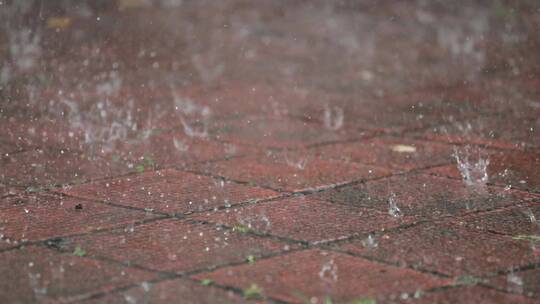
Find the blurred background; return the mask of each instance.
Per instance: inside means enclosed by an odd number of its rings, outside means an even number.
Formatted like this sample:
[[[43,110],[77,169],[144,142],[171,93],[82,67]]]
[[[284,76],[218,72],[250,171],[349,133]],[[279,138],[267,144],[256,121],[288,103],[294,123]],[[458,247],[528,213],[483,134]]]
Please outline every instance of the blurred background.
[[[51,158],[64,157],[58,150],[74,154],[75,162],[91,159],[93,167],[102,162],[106,172],[117,164],[120,171],[133,170],[142,160],[154,164],[187,163],[210,150],[206,146],[196,153],[193,149],[201,142],[222,145],[209,158],[237,154],[263,137],[274,136],[277,143],[267,143],[264,148],[284,148],[283,141],[295,139],[307,144],[348,139],[371,131],[391,133],[439,126],[445,135],[472,133],[489,138],[504,137],[509,124],[471,120],[481,115],[511,113],[520,122],[528,122],[521,130],[532,130],[517,139],[516,144],[535,145],[539,112],[540,24],[540,3],[535,0],[509,1],[428,1],[422,0],[392,1],[313,1],[291,0],[283,1],[97,0],[77,1],[1,0],[0,5],[0,125],[5,154],[45,147],[53,149]],[[70,177],[84,175],[83,165],[76,163]],[[290,132],[297,123],[302,124],[302,131]],[[56,167],[50,166],[43,174],[52,175]],[[37,176],[33,166],[27,175]],[[55,177],[49,182],[63,181]]]

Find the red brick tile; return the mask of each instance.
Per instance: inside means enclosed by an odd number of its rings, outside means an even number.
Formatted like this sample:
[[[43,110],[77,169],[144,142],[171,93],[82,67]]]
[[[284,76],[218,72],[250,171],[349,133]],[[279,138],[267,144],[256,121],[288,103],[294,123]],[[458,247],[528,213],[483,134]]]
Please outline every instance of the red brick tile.
[[[470,117],[475,115],[477,111],[473,109],[476,103],[465,100],[445,100],[441,95],[439,89],[439,94],[428,91],[418,93],[416,88],[416,91],[395,96],[384,97],[367,100],[363,102],[356,102],[349,106],[346,112],[353,121],[352,124],[358,128],[366,130],[389,132],[401,132],[433,126],[439,125],[451,119],[462,117]]]
[[[375,209],[384,212],[388,212],[390,195],[395,194],[395,201],[404,216],[424,218],[435,218],[445,216],[457,216],[472,212],[516,204],[522,201],[530,199],[534,197],[526,193],[514,191],[505,191],[500,188],[482,187],[476,188],[466,186],[462,181],[415,173],[413,174],[393,176],[382,180],[370,181],[358,185],[345,187],[317,194],[318,197],[334,202]]]
[[[358,180],[374,178],[386,175],[390,173],[387,169],[333,160],[324,160],[309,154],[309,152],[297,152],[279,153],[233,159],[225,161],[221,161],[199,166],[198,170],[200,170],[235,180],[251,183],[258,185],[286,191],[297,191],[324,187]]]
[[[332,109],[341,109],[344,114],[343,120],[346,127],[353,129],[388,132],[400,132],[444,123],[450,117],[454,118],[474,115],[476,111],[471,110],[476,104],[457,96],[445,96],[449,94],[443,88],[429,89],[420,89],[416,88],[411,92],[401,92],[397,95],[387,96],[363,96],[366,92],[359,92],[353,95],[349,93],[328,97],[325,104],[316,104],[305,107],[295,115],[323,126],[326,112]]]
[[[194,224],[177,220],[165,220],[145,224],[134,227],[133,231],[122,229],[74,238],[70,241],[69,248],[73,248],[78,245],[92,255],[102,256],[129,263],[143,266],[153,269],[166,271],[183,272],[196,270],[234,262],[242,262],[250,255],[257,256],[270,254],[296,247],[285,243],[281,243],[265,238],[254,237],[206,225]]]
[[[34,241],[86,232],[99,229],[129,224],[147,219],[155,218],[157,216],[143,212],[109,206],[104,204],[86,201],[81,199],[63,198],[57,195],[37,194],[35,195],[25,195],[4,199],[0,207],[0,233],[6,239],[13,241]]]
[[[251,116],[217,122],[215,127],[211,128],[211,135],[218,139],[240,144],[252,145],[261,147],[276,148],[296,148],[314,144],[362,138],[374,132],[366,132],[361,129],[344,127],[335,131],[326,128],[322,125],[297,119],[286,117]]]
[[[155,278],[154,274],[138,270],[131,269],[114,264],[76,256],[70,253],[63,254],[43,248],[33,246],[0,253],[0,269],[2,273],[9,274],[7,278],[0,280],[0,297],[4,303],[32,303],[37,302],[52,303],[65,302],[94,292],[106,292],[118,287],[129,285],[133,283]]]
[[[476,229],[495,232],[512,236],[531,235],[540,234],[540,205],[536,204],[533,204],[528,206],[522,206],[506,209],[497,210],[485,213],[482,213],[460,220],[460,223]]]
[[[24,190],[22,187],[12,186],[8,185],[0,184],[0,198],[6,197],[7,196],[11,196],[16,194],[19,193]]]
[[[446,289],[426,294],[417,299],[414,298],[402,301],[400,303],[416,303],[420,304],[423,303],[427,304],[438,303],[442,304],[445,303],[491,303],[495,304],[498,303],[502,304],[511,303],[536,303],[535,300],[518,295],[510,294],[478,286],[463,286],[454,288]]]
[[[502,148],[518,148],[537,147],[540,140],[540,120],[524,119],[507,115],[500,115],[498,116],[482,116],[478,118],[469,120],[456,122],[432,128],[418,134],[419,136],[431,140],[435,140],[453,143],[466,143],[479,144]]]
[[[23,150],[23,148],[14,144],[10,142],[0,140],[0,156],[4,157],[13,153],[19,152]]]
[[[257,153],[258,151],[250,147],[225,143],[222,143],[205,138],[189,137],[179,130],[174,130],[151,136],[144,140],[132,143],[127,143],[114,151],[115,155],[122,155],[125,159],[129,159],[135,164],[147,162],[151,160],[153,164],[161,167],[175,165],[181,166],[193,163],[226,158],[251,153]]]
[[[43,147],[54,143],[58,143],[62,141],[63,137],[58,134],[63,134],[61,124],[50,120],[33,117],[34,113],[30,114],[27,114],[22,117],[18,117],[8,116],[8,119],[3,119],[0,123],[0,128],[7,131],[2,134],[1,140],[10,145],[6,147],[4,152],[13,152],[21,150],[27,150],[38,147]],[[69,139],[65,138],[64,142]]]
[[[535,152],[513,151],[486,151],[489,161],[487,171],[490,183],[492,183],[503,186],[510,186],[514,188],[540,192],[540,173],[537,169],[540,165],[540,154]],[[462,178],[456,164],[444,166],[431,169],[430,172],[440,175],[447,176],[454,178]]]
[[[209,286],[203,286],[199,283],[184,279],[175,279],[177,280],[166,281],[155,283],[143,282],[137,286],[124,291],[114,293],[101,297],[81,302],[86,304],[93,303],[108,304],[129,303],[161,303],[165,304],[172,303],[201,304],[205,304],[226,303],[230,304],[237,303],[252,303],[251,301],[243,299],[242,297],[229,291]]]
[[[84,198],[108,201],[128,206],[154,210],[159,212],[172,213],[186,213],[205,210],[254,199],[262,199],[274,196],[278,194],[269,190],[241,185],[235,183],[223,181],[208,177],[171,169],[143,173],[129,176],[118,179],[97,182],[70,187],[60,191],[66,194]]]
[[[398,226],[401,222],[392,220],[389,215],[375,211],[321,201],[301,196],[303,197],[290,198],[278,201],[273,201],[213,212],[194,216],[196,219],[233,227],[238,226],[246,227],[258,232],[271,234],[283,237],[312,242],[317,242],[341,239],[352,235],[363,234]]]
[[[463,226],[448,224],[435,224],[425,223],[397,232],[392,232],[377,238],[378,246],[374,248],[364,248],[360,240],[340,245],[341,249],[394,263],[442,273],[454,276],[461,276],[466,275],[481,276],[516,267],[526,265],[540,261],[540,254],[531,249],[528,245],[511,237],[468,229]]]
[[[375,130],[401,132],[430,126],[434,126],[458,119],[475,117],[484,112],[497,112],[487,98],[489,91],[478,84],[465,85],[461,83],[431,81],[422,86],[411,87],[388,94],[374,94],[377,96],[359,98],[355,95],[347,94],[341,98],[348,100],[344,108],[353,124],[358,127],[370,130]]]
[[[406,138],[390,137],[376,138],[348,143],[343,143],[332,145],[324,146],[314,149],[314,153],[323,158],[335,159],[355,162],[389,168],[396,170],[407,170],[448,163],[453,162],[452,154],[452,146],[438,143],[421,141]]]
[[[236,81],[220,81],[213,85],[197,85],[191,86],[177,90],[176,94],[181,97],[190,99],[209,107],[218,117],[229,117],[251,115],[261,115],[278,117],[289,116],[295,116],[301,113],[307,113],[306,108],[319,108],[323,109],[325,103],[330,97],[323,93],[315,94],[309,90],[300,88],[290,88],[290,86],[278,85],[269,85],[268,83],[256,82],[249,83]]]
[[[314,297],[321,303],[328,295],[334,302],[345,303],[357,299],[372,298],[380,301],[404,293],[413,293],[419,289],[423,290],[440,286],[446,284],[447,280],[405,269],[370,262],[366,260],[343,254],[325,252],[314,249],[289,254],[258,261],[251,265],[245,265],[221,269],[211,273],[198,274],[196,277],[201,279],[206,278],[211,279],[221,284],[243,289],[248,287],[252,284],[256,284],[262,288],[262,294],[280,300],[295,303],[304,303]]]
[[[70,150],[54,148],[47,148],[18,153],[0,159],[2,163],[3,169],[0,174],[0,178],[4,183],[23,186],[47,186],[78,181],[86,179],[110,176],[121,174],[129,171],[128,166],[119,162],[110,161],[99,156],[92,156]]]
[[[502,290],[506,290],[509,292],[521,294],[532,297],[536,298],[537,302],[540,298],[540,269],[536,268],[518,272],[511,273],[493,278],[489,280],[488,284],[493,286]]]

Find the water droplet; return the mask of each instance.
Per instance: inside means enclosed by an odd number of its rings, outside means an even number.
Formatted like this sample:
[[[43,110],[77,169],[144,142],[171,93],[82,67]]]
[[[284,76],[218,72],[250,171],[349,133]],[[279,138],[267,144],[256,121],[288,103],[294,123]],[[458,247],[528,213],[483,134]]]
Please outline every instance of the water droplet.
[[[400,209],[397,205],[397,201],[395,193],[392,192],[389,197],[388,200],[389,208],[388,213],[393,217],[397,218],[402,216],[402,213]]]
[[[377,247],[378,245],[377,241],[374,238],[370,233],[366,239],[362,240],[362,244],[364,248],[368,249],[372,249]]]

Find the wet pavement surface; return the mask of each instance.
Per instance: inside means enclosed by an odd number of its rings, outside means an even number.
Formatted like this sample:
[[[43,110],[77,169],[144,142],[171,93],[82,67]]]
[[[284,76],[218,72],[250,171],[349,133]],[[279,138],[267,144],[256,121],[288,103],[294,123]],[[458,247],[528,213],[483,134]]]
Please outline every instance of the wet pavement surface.
[[[0,1],[0,272],[0,302],[5,303],[402,303],[540,303],[540,13],[539,1],[299,1],[90,0],[86,1]]]

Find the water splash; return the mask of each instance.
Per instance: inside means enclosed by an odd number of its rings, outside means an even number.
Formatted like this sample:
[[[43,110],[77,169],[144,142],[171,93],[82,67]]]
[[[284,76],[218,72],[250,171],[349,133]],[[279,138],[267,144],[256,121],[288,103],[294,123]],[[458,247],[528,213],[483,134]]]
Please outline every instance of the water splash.
[[[37,32],[33,31],[28,28],[21,28],[23,29],[12,30],[14,29],[8,31],[9,41],[9,49],[12,62],[19,71],[26,71],[32,69],[38,61],[41,55],[41,48],[40,44],[41,40],[41,35]]]
[[[328,282],[333,282],[331,283],[337,282],[338,278],[338,267],[334,260],[335,259],[330,259],[329,261],[323,264],[319,273],[319,276],[321,280]]]
[[[378,247],[378,243],[372,235],[370,233],[366,239],[362,240],[362,246],[367,249],[371,249],[376,248]]]
[[[512,272],[507,275],[506,280],[507,278],[507,287],[509,292],[516,293],[523,293],[523,287],[524,283],[522,278],[513,272]]]
[[[483,155],[483,153],[474,149],[469,146],[466,146],[460,149],[455,146],[453,156],[456,161],[457,167],[465,183],[470,186],[479,185],[485,185],[488,181],[488,175],[487,170],[489,163],[489,159]]]
[[[523,211],[523,212],[526,217],[528,217],[528,218],[533,225],[535,225],[540,226],[540,224],[537,220],[536,217],[530,208],[528,208]]]
[[[135,116],[138,111],[134,99],[129,99],[125,102],[112,102],[119,96],[122,85],[122,78],[116,70],[99,74],[94,80],[81,83],[77,89],[69,93],[59,90],[57,94],[57,99],[51,101],[47,107],[48,113],[54,117],[67,123],[68,134],[66,139],[77,140],[81,147],[86,146],[100,152],[110,152],[120,144],[124,144],[130,138],[137,138],[140,127]]]
[[[402,216],[402,213],[400,209],[397,205],[397,203],[396,194],[392,192],[389,197],[388,200],[389,207],[388,214],[392,216],[393,217],[397,218]]]
[[[208,137],[209,119],[210,121],[211,113],[210,108],[206,106],[200,106],[194,103],[191,99],[179,96],[173,89],[173,103],[175,112],[179,117],[181,123],[184,129],[185,134],[191,137],[204,138]]]
[[[182,140],[175,137],[173,137],[173,144],[176,150],[180,151],[181,152],[185,152],[189,150],[189,145]]]
[[[344,120],[344,112],[342,108],[335,106],[330,106],[326,105],[323,118],[324,124],[325,127],[330,130],[338,130],[343,126]]]
[[[200,54],[196,54],[191,57],[193,65],[198,73],[201,79],[206,83],[211,82],[216,79],[222,75],[225,69],[225,65],[222,63],[212,64],[218,60],[216,53],[212,48],[204,58]]]
[[[137,300],[134,296],[127,294],[125,294],[124,297],[125,302],[129,304],[137,304],[138,301]]]
[[[301,158],[297,160],[296,161],[291,159],[285,155],[284,157],[287,165],[293,168],[301,170],[304,170],[308,162],[308,160],[304,158]]]
[[[224,147],[224,151],[226,156],[232,156],[237,154],[238,150],[237,146],[233,144],[227,143]]]
[[[96,93],[100,96],[113,96],[119,93],[122,86],[122,79],[117,71],[114,70],[107,73],[103,73],[97,77],[104,80],[96,85]]]
[[[242,217],[238,216],[237,221],[241,226],[246,227],[250,230],[254,230],[255,231],[264,233],[268,232],[271,228],[271,222],[269,218],[263,213],[259,213],[261,214],[255,214],[247,215]]]
[[[33,273],[29,272],[28,274],[29,284],[33,292],[36,299],[40,302],[46,297],[47,293],[47,288],[40,282],[41,280],[41,274],[39,273]]]

